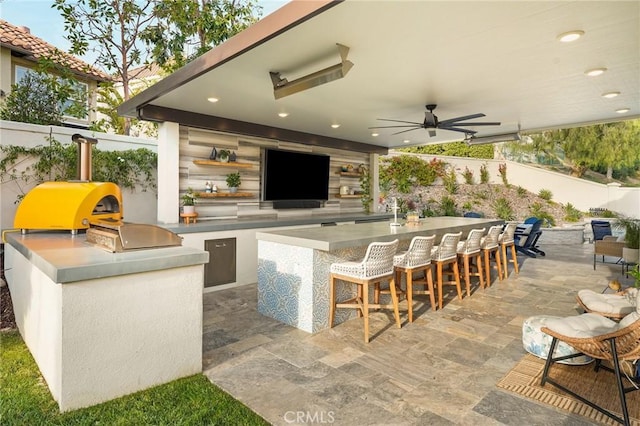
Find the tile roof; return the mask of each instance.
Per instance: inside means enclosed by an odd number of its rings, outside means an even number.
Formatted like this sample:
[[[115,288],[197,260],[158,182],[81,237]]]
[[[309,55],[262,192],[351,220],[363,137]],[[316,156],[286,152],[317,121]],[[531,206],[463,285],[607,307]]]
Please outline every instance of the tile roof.
[[[36,62],[41,58],[54,55],[58,50],[64,59],[64,64],[74,72],[87,78],[100,81],[108,81],[113,78],[105,73],[93,67],[81,60],[61,50],[39,38],[31,34],[27,28],[13,25],[6,21],[0,19],[0,45],[20,54],[25,59],[31,61]]]

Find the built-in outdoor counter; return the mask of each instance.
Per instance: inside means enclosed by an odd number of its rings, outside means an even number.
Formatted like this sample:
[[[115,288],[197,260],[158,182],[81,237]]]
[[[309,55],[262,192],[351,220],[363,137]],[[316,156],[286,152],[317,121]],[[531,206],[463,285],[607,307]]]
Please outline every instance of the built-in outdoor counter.
[[[6,233],[5,256],[6,277],[11,293],[17,325],[61,411],[84,407],[200,372],[202,367],[202,308],[203,266],[209,259],[205,251],[183,246],[158,248],[119,253],[111,253],[87,243],[84,234],[73,236],[68,232],[42,232],[23,235],[19,233]]]
[[[389,222],[379,222],[305,229],[286,230],[255,233],[258,240],[258,310],[263,314],[308,332],[316,332],[328,327],[329,301],[329,268],[332,263],[347,260],[358,260],[363,258],[369,243],[376,241],[385,241],[400,240],[399,249],[406,249],[414,235],[436,235],[436,244],[446,232],[463,232],[463,239],[471,229],[489,227],[496,224],[502,224],[503,220],[450,217],[424,218],[415,224],[404,224],[400,226],[391,226]],[[356,313],[342,310],[336,312],[336,323],[344,321]]]

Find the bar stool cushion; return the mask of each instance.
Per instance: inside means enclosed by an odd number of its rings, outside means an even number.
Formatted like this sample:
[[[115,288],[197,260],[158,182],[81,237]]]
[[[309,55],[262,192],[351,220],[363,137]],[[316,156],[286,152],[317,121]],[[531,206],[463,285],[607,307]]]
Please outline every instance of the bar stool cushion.
[[[548,326],[549,321],[558,320],[565,320],[566,318],[544,315],[528,317],[523,323],[522,330],[522,336],[523,348],[528,352],[542,359],[546,359],[552,342],[552,337],[540,330],[544,326]],[[555,357],[579,353],[572,346],[560,341],[554,355]],[[593,361],[592,357],[582,356],[573,358],[559,362],[570,365],[582,365],[587,364]],[[599,317],[607,321],[611,321],[603,317]]]

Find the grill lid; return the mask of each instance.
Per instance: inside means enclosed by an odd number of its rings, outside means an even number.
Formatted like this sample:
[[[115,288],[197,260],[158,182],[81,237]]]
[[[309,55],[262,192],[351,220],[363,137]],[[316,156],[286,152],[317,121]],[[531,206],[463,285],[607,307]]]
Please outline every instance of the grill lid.
[[[90,227],[86,232],[87,241],[111,252],[120,252],[132,250],[147,249],[182,245],[182,238],[176,234],[159,226],[147,224],[127,223],[117,221],[101,220],[102,221],[92,222]]]

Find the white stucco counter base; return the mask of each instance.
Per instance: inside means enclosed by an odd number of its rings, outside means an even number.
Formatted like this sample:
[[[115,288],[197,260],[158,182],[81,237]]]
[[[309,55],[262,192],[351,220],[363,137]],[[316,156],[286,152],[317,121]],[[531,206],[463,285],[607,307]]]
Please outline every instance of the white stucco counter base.
[[[202,313],[203,265],[207,260],[207,254],[190,248],[182,247],[149,250],[147,256],[155,258],[146,264],[161,263],[162,256],[183,258],[167,269],[157,269],[97,277],[68,282],[56,282],[51,276],[58,276],[49,269],[40,267],[47,263],[47,257],[37,244],[24,244],[25,237],[15,236],[5,247],[6,275],[12,298],[17,326],[62,412],[92,405],[200,372],[202,368]],[[86,250],[101,250],[93,247],[76,247],[67,254],[83,259]],[[91,252],[92,256],[108,259],[111,253]],[[133,256],[144,263],[145,253],[139,252]],[[115,264],[127,263],[126,256],[120,256],[121,262],[111,261]],[[53,242],[49,239],[45,245],[51,249]],[[102,269],[96,264],[95,271]]]

